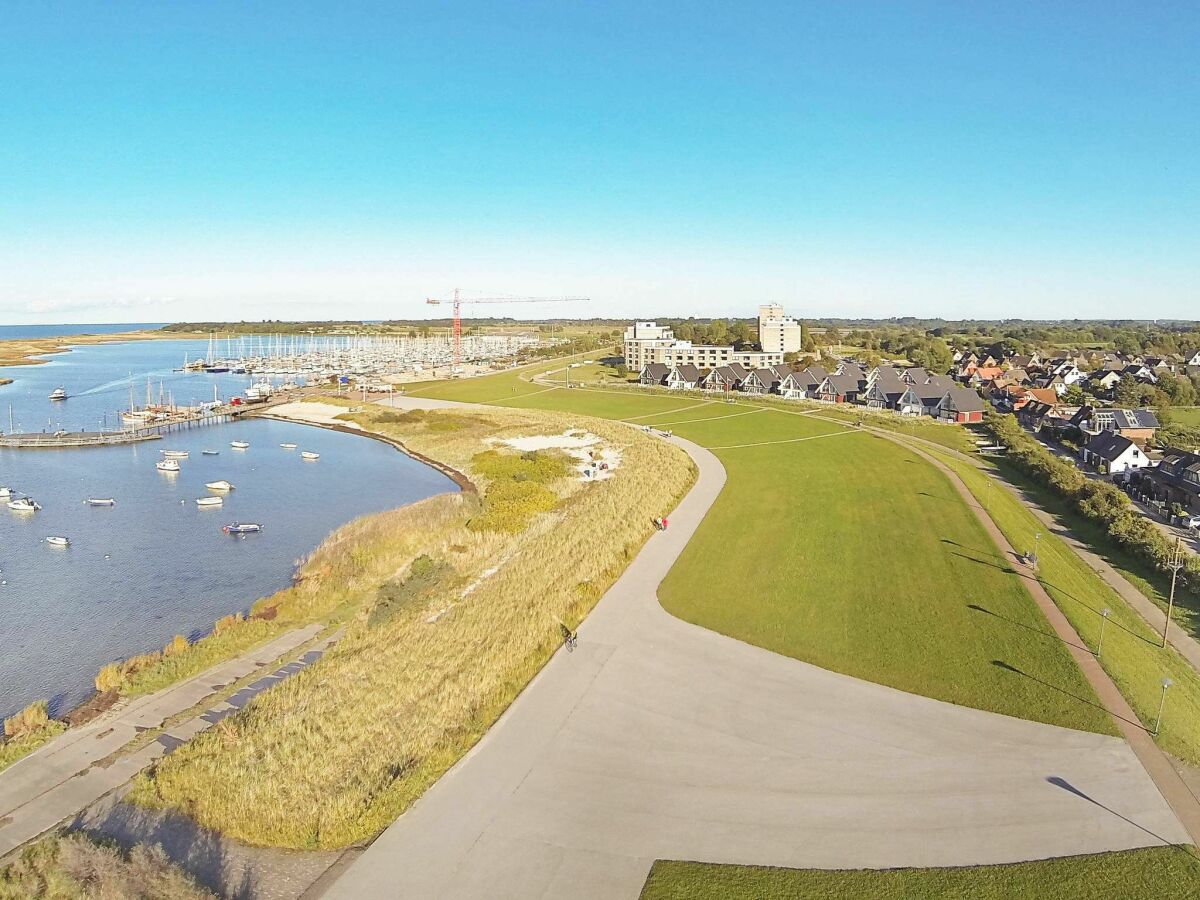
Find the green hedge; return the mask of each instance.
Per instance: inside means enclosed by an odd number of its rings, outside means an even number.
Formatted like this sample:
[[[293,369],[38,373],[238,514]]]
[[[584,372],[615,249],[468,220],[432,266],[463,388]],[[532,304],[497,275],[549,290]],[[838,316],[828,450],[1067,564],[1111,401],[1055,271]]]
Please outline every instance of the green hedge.
[[[1135,507],[1124,493],[1113,484],[1090,479],[1072,465],[1049,451],[1039,442],[1024,431],[1013,416],[989,413],[985,425],[997,441],[1007,447],[1009,460],[1039,483],[1071,501],[1082,515],[1101,526],[1118,546],[1160,571],[1167,572],[1167,564],[1173,549],[1173,542]],[[1200,598],[1200,556],[1189,554],[1183,571],[1182,590]]]

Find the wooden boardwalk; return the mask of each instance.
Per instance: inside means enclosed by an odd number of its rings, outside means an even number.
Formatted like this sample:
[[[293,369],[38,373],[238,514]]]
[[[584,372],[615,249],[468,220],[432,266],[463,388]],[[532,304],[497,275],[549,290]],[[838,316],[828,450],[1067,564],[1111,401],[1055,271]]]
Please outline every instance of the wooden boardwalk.
[[[53,449],[121,445],[161,439],[164,434],[192,428],[234,421],[245,411],[245,407],[224,406],[210,411],[172,416],[162,421],[126,428],[120,431],[33,433],[0,435],[0,448],[33,449]]]

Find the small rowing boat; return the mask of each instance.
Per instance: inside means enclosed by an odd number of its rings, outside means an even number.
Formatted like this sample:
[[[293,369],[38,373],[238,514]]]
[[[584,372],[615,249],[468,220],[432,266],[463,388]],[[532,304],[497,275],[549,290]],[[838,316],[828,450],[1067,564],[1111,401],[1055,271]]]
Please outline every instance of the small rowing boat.
[[[222,530],[227,534],[236,535],[261,532],[263,528],[262,524],[254,523],[243,523],[235,522],[224,526]]]
[[[202,455],[207,456],[214,456],[219,455],[220,451],[211,449],[202,449]]]
[[[316,452],[310,451],[301,451],[301,458],[307,461],[314,461],[320,459],[320,454]]]
[[[237,440],[230,442],[230,446],[235,449],[243,450],[244,449],[248,449],[250,446],[249,442]]]
[[[298,445],[295,443],[286,442],[279,445],[282,449],[288,450],[292,450],[297,449]]]
[[[87,498],[84,502],[90,506],[99,507],[110,507],[115,505],[115,499],[111,498]]]
[[[175,459],[165,459],[156,463],[156,468],[160,471],[171,473],[176,473],[180,471],[180,467],[178,461]]]
[[[47,544],[57,547],[65,547],[69,546],[69,538],[62,536],[50,536],[45,539]]]
[[[218,496],[213,497],[204,497],[196,499],[197,506],[202,507],[215,507],[223,505],[223,498]]]
[[[172,459],[185,459],[189,458],[190,452],[186,450],[165,450],[160,451],[165,458]]]
[[[221,491],[225,492],[234,490],[234,485],[226,480],[219,480],[205,484],[206,488],[213,491]]]

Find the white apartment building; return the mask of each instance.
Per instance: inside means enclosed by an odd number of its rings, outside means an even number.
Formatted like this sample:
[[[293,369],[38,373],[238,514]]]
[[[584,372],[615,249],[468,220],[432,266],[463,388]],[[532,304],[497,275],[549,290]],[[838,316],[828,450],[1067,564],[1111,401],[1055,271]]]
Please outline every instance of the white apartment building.
[[[624,355],[627,367],[633,371],[640,371],[646,364],[657,360],[647,358],[647,354],[650,350],[671,346],[677,342],[673,332],[669,327],[659,326],[654,321],[638,321],[626,328],[624,335]]]
[[[639,321],[626,328],[624,336],[624,356],[628,369],[639,373],[649,363],[662,363],[671,367],[690,363],[705,370],[738,362],[748,368],[758,368],[783,363],[783,351],[760,351],[736,350],[731,346],[717,346],[697,345],[676,339],[670,327],[658,326],[655,322]]]
[[[782,304],[765,304],[758,307],[758,327],[759,343],[764,352],[780,353],[797,352],[801,350],[803,341],[802,326],[796,319],[785,316]]]

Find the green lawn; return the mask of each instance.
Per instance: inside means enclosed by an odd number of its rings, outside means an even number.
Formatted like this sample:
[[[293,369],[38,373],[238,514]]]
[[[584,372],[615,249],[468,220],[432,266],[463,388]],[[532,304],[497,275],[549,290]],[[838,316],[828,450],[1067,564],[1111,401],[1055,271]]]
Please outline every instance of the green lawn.
[[[1200,427],[1200,407],[1192,407],[1188,408],[1172,408],[1170,413],[1172,418],[1175,423],[1191,427]]]
[[[1146,727],[1153,728],[1162,692],[1161,683],[1164,676],[1172,679],[1158,741],[1163,749],[1192,764],[1200,764],[1200,674],[1173,649],[1161,649],[1158,634],[1059,538],[1048,531],[1015,497],[998,485],[987,486],[988,476],[972,464],[943,455],[941,460],[957,472],[1017,550],[1034,547],[1036,534],[1041,534],[1038,544],[1039,579],[1089,649],[1098,646],[1104,608],[1110,609],[1100,661]],[[1011,683],[1023,680],[1010,672]]]
[[[681,618],[745,641],[837,671],[942,700],[1069,727],[1114,734],[1113,726],[1063,646],[1049,634],[1049,625],[944,476],[914,453],[874,435],[767,403],[708,401],[704,398],[624,389],[548,389],[505,375],[437,384],[421,393],[456,399],[490,398],[499,405],[552,409],[669,427],[673,432],[715,450],[729,473],[726,489],[659,592],[665,607]],[[1029,674],[1017,680],[1000,662]]]
[[[1067,900],[1110,898],[1122,900],[1183,900],[1200,895],[1200,865],[1190,851],[1172,846],[996,866],[881,870],[804,870],[662,861],[655,862],[640,900],[842,900],[849,897],[876,900],[1005,900],[1009,898]]]

